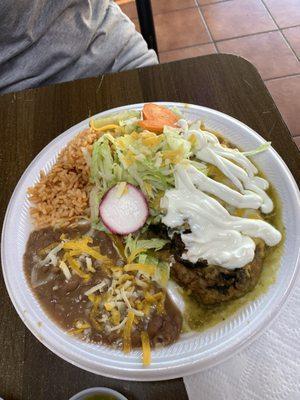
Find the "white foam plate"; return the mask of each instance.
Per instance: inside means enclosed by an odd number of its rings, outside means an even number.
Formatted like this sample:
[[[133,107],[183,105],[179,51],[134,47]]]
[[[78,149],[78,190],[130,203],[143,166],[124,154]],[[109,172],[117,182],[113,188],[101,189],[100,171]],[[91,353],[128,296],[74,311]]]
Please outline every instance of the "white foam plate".
[[[252,340],[275,316],[286,300],[295,279],[299,259],[300,237],[300,227],[299,192],[296,184],[288,168],[273,148],[256,156],[255,161],[277,190],[283,205],[283,221],[286,228],[286,239],[277,280],[267,293],[241,309],[229,319],[202,333],[191,333],[182,335],[176,344],[153,351],[151,365],[145,369],[141,363],[141,352],[136,350],[128,356],[119,351],[100,345],[86,343],[71,336],[58,327],[44,312],[27,284],[23,270],[23,256],[28,236],[33,228],[29,216],[29,203],[26,191],[28,187],[38,181],[40,170],[48,172],[55,161],[58,153],[76,134],[88,126],[89,118],[63,133],[46,146],[32,162],[26,170],[18,183],[12,196],[7,210],[2,233],[2,260],[3,274],[9,295],[20,317],[33,334],[48,348],[63,359],[79,367],[94,373],[121,379],[144,381],[169,379],[191,374],[220,362],[230,356]],[[210,128],[221,131],[225,137],[244,150],[250,150],[265,142],[256,132],[232,117],[208,108],[177,103],[160,103],[169,106],[177,106],[187,118],[193,120],[201,118]],[[132,108],[141,109],[144,104],[135,104],[106,111],[96,115],[104,117],[111,113]]]

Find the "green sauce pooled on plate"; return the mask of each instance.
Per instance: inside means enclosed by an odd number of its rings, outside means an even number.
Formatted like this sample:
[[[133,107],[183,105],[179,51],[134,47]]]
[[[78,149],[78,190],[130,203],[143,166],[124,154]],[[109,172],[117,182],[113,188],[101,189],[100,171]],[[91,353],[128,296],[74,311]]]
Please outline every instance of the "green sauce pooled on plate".
[[[275,247],[269,247],[266,251],[263,268],[258,282],[255,288],[242,297],[237,299],[232,300],[213,306],[206,306],[199,303],[192,295],[188,295],[186,291],[182,289],[182,294],[184,298],[185,304],[183,332],[197,331],[200,332],[212,327],[228,318],[245,305],[255,300],[267,292],[270,286],[275,283],[277,274],[279,267],[284,245],[285,237],[285,228],[282,221],[282,205],[279,197],[274,187],[270,185],[269,192],[274,203],[274,212],[265,216],[265,220],[270,223],[282,233],[282,239],[279,245]]]

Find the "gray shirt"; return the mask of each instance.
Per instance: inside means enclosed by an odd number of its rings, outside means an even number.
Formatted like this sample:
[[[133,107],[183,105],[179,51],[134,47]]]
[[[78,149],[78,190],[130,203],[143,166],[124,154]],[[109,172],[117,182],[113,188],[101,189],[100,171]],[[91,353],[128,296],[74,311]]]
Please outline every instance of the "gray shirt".
[[[149,65],[157,63],[157,58],[155,52],[148,49],[146,43],[142,37],[135,29],[134,25],[113,1],[107,0],[0,0],[0,93],[15,91],[47,84],[70,80]]]

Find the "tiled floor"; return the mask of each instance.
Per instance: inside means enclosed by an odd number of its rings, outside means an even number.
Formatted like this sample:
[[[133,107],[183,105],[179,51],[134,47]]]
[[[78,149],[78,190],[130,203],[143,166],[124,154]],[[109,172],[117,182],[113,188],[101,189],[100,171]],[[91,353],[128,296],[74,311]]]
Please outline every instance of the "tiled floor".
[[[300,149],[300,0],[152,0],[152,5],[160,59],[161,63],[218,52],[237,54],[247,59],[257,67],[285,120]],[[138,29],[138,19],[134,0],[120,0],[123,11],[136,23]]]

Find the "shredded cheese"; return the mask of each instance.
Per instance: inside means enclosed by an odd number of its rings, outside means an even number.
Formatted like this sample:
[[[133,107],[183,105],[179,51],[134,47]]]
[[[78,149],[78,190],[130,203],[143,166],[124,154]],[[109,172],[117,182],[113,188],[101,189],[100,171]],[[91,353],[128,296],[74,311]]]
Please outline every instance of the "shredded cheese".
[[[91,275],[86,273],[82,271],[77,261],[72,258],[71,256],[67,255],[66,258],[68,262],[70,267],[75,273],[86,281],[88,281],[91,277]]]
[[[98,320],[100,324],[102,322],[107,322],[109,318],[108,317],[106,314],[104,314],[101,319]]]
[[[134,318],[134,314],[132,310],[129,310],[126,323],[124,328],[123,337],[123,349],[125,353],[126,353],[130,352],[131,348],[131,334],[132,326]]]
[[[144,312],[141,311],[133,308],[131,308],[131,310],[135,315],[135,316],[139,317],[143,317],[144,316]]]
[[[80,254],[84,253],[91,256],[97,260],[103,263],[107,264],[111,264],[112,261],[106,256],[104,256],[94,249],[88,246],[88,244],[92,239],[88,238],[84,238],[77,241],[73,240],[74,241],[69,241],[62,244],[62,248],[66,250],[70,250],[72,251],[71,256],[78,255],[82,255]]]
[[[96,301],[98,297],[97,295],[93,294],[89,295],[88,294],[88,298],[90,302],[94,304]]]
[[[135,278],[135,281],[136,285],[142,287],[143,289],[147,289],[148,288],[148,284],[147,283],[142,281],[141,279]]]
[[[153,276],[154,275],[156,270],[156,266],[152,264],[151,264],[132,263],[129,264],[125,264],[124,269],[126,272],[133,271],[140,271],[148,274],[151,276]]]
[[[126,148],[126,146],[123,140],[123,137],[118,137],[120,138],[116,139],[115,143],[116,147],[120,149],[121,150],[125,150]]]
[[[150,312],[151,308],[151,305],[147,302],[143,300],[142,305],[143,305],[143,309],[142,307],[145,316],[148,316]]]
[[[82,321],[78,320],[77,322],[76,320],[75,327],[78,329],[86,329],[91,327],[91,326],[88,322],[84,321]]]
[[[96,128],[94,119],[92,118],[90,121],[90,125],[91,129],[97,132],[104,132],[110,130],[114,130],[118,128],[120,128],[120,126],[115,124],[110,124],[103,126],[99,128]]]
[[[163,305],[165,297],[162,292],[155,293],[151,288],[151,276],[155,275],[157,267],[153,264],[144,263],[144,258],[140,255],[146,252],[146,248],[139,248],[126,255],[123,243],[119,243],[114,240],[114,245],[122,259],[122,263],[127,263],[124,267],[116,264],[106,256],[102,255],[98,246],[93,246],[93,238],[87,235],[80,239],[69,239],[65,236],[61,238],[62,242],[58,246],[56,242],[48,247],[49,252],[43,261],[50,262],[58,262],[61,269],[67,280],[72,279],[72,273],[76,274],[87,282],[97,270],[94,264],[98,265],[97,261],[106,268],[109,278],[104,279],[84,292],[84,295],[88,297],[91,307],[89,314],[89,323],[83,320],[76,321],[69,333],[76,335],[85,334],[92,328],[99,332],[109,333],[115,331],[123,338],[123,349],[126,354],[131,350],[132,332],[138,324],[143,321],[140,319],[149,316],[151,309],[163,310]],[[149,338],[146,331],[141,334],[144,365],[149,365],[151,358]],[[120,182],[118,190],[118,194],[122,196],[126,190],[126,182]],[[149,193],[153,190],[149,183],[146,188]],[[57,254],[61,249],[64,254],[58,258]],[[134,262],[138,259],[142,262]],[[106,291],[101,295],[99,293]],[[149,141],[153,139],[149,137]],[[127,149],[127,153],[131,151]]]
[[[182,159],[184,155],[184,150],[182,145],[175,150],[167,150],[162,152],[163,157],[165,160],[169,160],[171,163],[175,164],[179,163]]]
[[[141,311],[143,309],[143,305],[141,301],[140,300],[136,300],[135,305],[137,309],[137,310]]]
[[[68,333],[72,335],[78,335],[83,333],[85,329],[86,328],[79,328],[77,329],[73,328],[69,330]]]
[[[120,276],[118,276],[118,280],[117,284],[119,285],[125,282],[134,280],[134,276],[128,274],[124,274]]]
[[[122,268],[117,266],[112,266],[111,269],[114,273],[117,272],[122,272]]]
[[[129,301],[123,288],[121,290],[121,295],[126,305],[130,310],[132,307]]]
[[[143,146],[144,145],[151,148],[156,146],[160,144],[163,138],[163,135],[158,135],[147,132],[148,133],[143,133],[141,136]]]
[[[112,327],[113,328],[108,327],[108,331],[110,332],[114,331],[119,330],[125,325],[128,319],[126,316],[119,325]]]
[[[146,249],[144,248],[139,248],[135,250],[128,256],[127,260],[128,264],[132,263],[134,261],[138,254],[139,254],[146,251]]]
[[[132,282],[129,280],[125,281],[122,286],[124,290],[128,289],[131,285]]]
[[[70,329],[68,332],[69,334],[76,335],[84,333],[85,330],[91,328],[91,325],[85,321],[76,321],[75,326],[75,328]]]
[[[67,280],[71,279],[72,276],[68,267],[64,261],[61,261],[59,265],[60,270],[61,269],[65,276]]]
[[[96,271],[94,267],[92,265],[92,261],[90,257],[85,257],[86,265],[87,266],[87,270],[94,273]]]
[[[43,266],[51,262],[55,267],[56,266],[58,261],[56,255],[62,248],[62,244],[59,244],[51,250],[47,255],[40,263],[41,266]]]
[[[107,282],[105,281],[102,282],[94,286],[88,290],[84,293],[87,297],[88,296],[92,294],[97,291],[98,291],[102,292],[101,291],[107,284]]]
[[[120,271],[115,271],[117,272],[113,272],[113,274],[114,278],[118,279],[122,277],[122,272]]]
[[[97,321],[96,317],[99,310],[99,306],[101,298],[101,296],[98,296],[94,295],[94,297],[93,306],[90,314],[90,318],[93,326],[96,330],[101,331],[102,331],[102,325]]]
[[[132,151],[128,150],[125,155],[125,156],[122,157],[122,160],[126,168],[132,165],[135,161],[135,155]]]
[[[120,313],[117,309],[113,308],[111,311],[112,317],[113,318],[111,318],[114,325],[116,326],[120,324]]]
[[[110,312],[111,311],[113,310],[115,306],[115,302],[108,302],[104,304],[105,309]]]
[[[39,255],[41,256],[45,255],[53,249],[58,245],[60,244],[56,242],[55,242],[53,243],[52,243],[47,246],[39,251]]]
[[[147,332],[146,331],[142,331],[141,333],[141,337],[143,356],[143,365],[145,366],[149,366],[151,362],[151,350],[149,336]]]
[[[134,131],[130,134],[130,136],[134,141],[138,139],[139,139],[140,134],[138,132]]]
[[[157,309],[159,314],[162,314],[164,311],[165,293],[161,292],[159,292],[153,295],[146,294],[145,296],[145,300],[150,304],[157,303]]]

